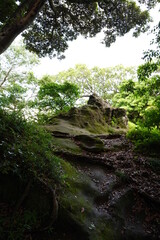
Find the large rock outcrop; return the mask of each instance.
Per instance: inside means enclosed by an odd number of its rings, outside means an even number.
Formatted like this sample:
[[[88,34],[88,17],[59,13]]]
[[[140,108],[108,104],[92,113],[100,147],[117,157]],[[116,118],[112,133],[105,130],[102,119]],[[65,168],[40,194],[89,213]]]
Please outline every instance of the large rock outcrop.
[[[111,105],[102,99],[96,94],[92,94],[94,95],[91,95],[88,101],[88,105],[97,106],[102,111],[105,118],[106,123],[110,124],[111,125],[123,128],[126,128],[128,123],[128,119],[127,117],[126,110],[122,108],[112,108]]]
[[[56,122],[55,127],[55,131],[60,130],[58,127],[60,123],[61,125],[62,129],[64,124],[68,124],[70,130],[71,130],[71,126],[75,126],[79,129],[79,133],[84,135],[84,131],[88,131],[88,135],[90,133],[99,134],[115,132],[119,130],[120,130],[124,131],[127,127],[128,123],[128,119],[125,110],[121,108],[113,108],[96,94],[94,94],[90,96],[87,104],[83,106],[78,108],[74,107],[67,113],[60,114],[59,116],[51,119],[50,122],[52,125],[52,129],[53,127],[54,122]],[[77,132],[74,134],[73,132],[73,136],[77,134]],[[57,124],[58,120],[60,122]],[[63,120],[63,124],[61,124],[62,122]],[[65,130],[67,130],[66,126]],[[71,131],[68,132],[71,133]],[[64,128],[63,131],[64,132]]]

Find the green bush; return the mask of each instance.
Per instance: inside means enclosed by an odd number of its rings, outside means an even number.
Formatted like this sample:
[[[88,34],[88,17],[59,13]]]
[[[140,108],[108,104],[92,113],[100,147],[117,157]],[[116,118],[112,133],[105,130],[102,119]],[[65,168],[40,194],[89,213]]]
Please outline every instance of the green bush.
[[[13,176],[21,182],[25,186],[27,182],[31,181],[40,183],[44,182],[47,190],[47,192],[51,185],[54,188],[56,184],[63,183],[62,169],[61,171],[60,159],[53,155],[52,148],[52,137],[41,127],[34,123],[25,121],[22,116],[14,112],[10,113],[3,111],[5,110],[0,109],[0,173],[3,177],[5,175],[9,177]],[[8,204],[8,202],[1,199],[0,202],[0,239],[14,240],[29,239],[26,237],[26,232],[37,228],[43,220],[43,216],[38,215],[38,210],[35,210],[35,213],[26,207],[26,208],[22,205],[16,210],[15,198],[13,195],[13,204]]]
[[[158,129],[159,129],[160,123],[160,112],[159,107],[154,106],[150,106],[152,107],[149,107],[145,110],[144,115],[144,124],[143,122],[144,126],[145,126],[149,129],[156,127]]]
[[[160,153],[160,131],[156,129],[151,129],[153,130],[149,131],[148,128],[138,126],[132,129],[127,133],[127,137],[133,141],[135,145],[137,150],[147,152],[145,153],[155,154],[153,153],[157,154]]]
[[[41,81],[40,88],[38,94],[37,93],[37,98],[34,104],[38,107],[39,110],[38,117],[39,122],[45,123],[50,117],[61,112],[67,112],[70,108],[74,106],[75,103],[79,96],[79,89],[77,85],[72,83],[66,82],[62,84],[60,84],[52,82],[45,82]]]
[[[46,131],[36,124],[31,122],[27,122],[23,117],[13,112],[12,113],[8,113],[3,110],[0,110],[0,172],[4,173],[11,172],[15,173],[23,178],[32,176],[36,178],[53,178],[58,180],[59,172],[59,159],[53,155],[51,148],[51,144],[52,140],[51,136]]]

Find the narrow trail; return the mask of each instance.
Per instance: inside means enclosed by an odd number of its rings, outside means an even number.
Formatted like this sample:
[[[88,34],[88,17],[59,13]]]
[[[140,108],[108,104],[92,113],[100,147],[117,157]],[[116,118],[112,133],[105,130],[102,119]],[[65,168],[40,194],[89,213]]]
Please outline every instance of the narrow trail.
[[[83,156],[86,162],[86,157],[92,164],[92,159],[98,165],[104,165],[103,169],[106,170],[110,169],[110,172],[115,173],[121,180],[126,182],[140,193],[151,199],[159,204],[160,197],[160,193],[159,189],[160,185],[160,179],[158,175],[151,169],[148,163],[148,159],[144,156],[135,152],[133,144],[129,141],[128,141],[124,135],[100,135],[99,137],[103,140],[106,150],[105,152],[100,154],[96,154],[84,152]],[[84,169],[81,170],[84,171]],[[94,170],[93,173],[94,175]]]
[[[73,165],[74,165],[79,172],[89,177],[92,183],[93,187],[98,193],[93,198],[95,209],[97,216],[105,216],[108,218],[119,218],[117,225],[121,230],[121,234],[125,236],[125,239],[129,239],[133,232],[137,237],[137,239],[142,239],[138,237],[143,235],[143,239],[160,239],[160,235],[157,231],[160,218],[158,207],[160,197],[159,188],[159,179],[158,174],[154,173],[149,166],[146,157],[134,152],[132,143],[128,141],[124,135],[100,135],[99,138],[104,142],[105,152],[101,153],[93,153],[85,151],[81,155],[77,155],[65,153],[60,154],[63,158],[68,160]],[[75,141],[78,146],[79,143]]]

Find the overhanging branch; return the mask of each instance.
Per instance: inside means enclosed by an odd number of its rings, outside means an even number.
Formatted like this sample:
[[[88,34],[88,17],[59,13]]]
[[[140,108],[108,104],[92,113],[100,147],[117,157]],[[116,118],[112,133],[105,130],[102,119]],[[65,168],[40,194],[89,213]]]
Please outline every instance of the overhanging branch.
[[[2,28],[0,32],[0,54],[2,54],[10,45],[19,34],[27,28],[29,24],[31,24],[36,17],[39,12],[43,6],[46,1],[47,0],[32,0],[32,1],[28,3],[28,0],[25,0],[22,5],[20,5],[15,13],[14,18],[12,16],[12,21],[9,20]]]

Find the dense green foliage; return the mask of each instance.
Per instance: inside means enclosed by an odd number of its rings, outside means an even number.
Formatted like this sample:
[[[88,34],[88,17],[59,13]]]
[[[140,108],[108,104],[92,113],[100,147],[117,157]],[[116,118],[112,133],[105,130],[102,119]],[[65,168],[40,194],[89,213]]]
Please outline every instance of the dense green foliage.
[[[103,29],[105,36],[103,41],[108,47],[115,41],[117,36],[123,36],[132,29],[134,29],[133,35],[138,36],[140,32],[145,32],[148,28],[148,23],[150,19],[148,10],[144,11],[136,4],[136,1],[118,0],[114,1],[102,0],[97,1],[75,0],[51,1],[53,0],[27,0],[21,1],[11,0],[7,0],[6,4],[2,3],[0,4],[0,8],[3,13],[0,18],[0,54],[7,48],[17,35],[26,30],[23,34],[27,48],[41,56],[48,55],[52,57],[56,55],[61,58],[63,57],[62,53],[68,48],[68,42],[77,38],[79,34],[88,37],[88,36],[93,37]],[[152,7],[158,2],[155,0],[152,5],[147,1],[143,1],[147,5]],[[142,1],[139,0],[141,6]]]
[[[57,55],[63,58],[60,54],[66,50],[68,46],[67,41],[70,40],[76,39],[79,34],[92,37],[94,36],[104,28],[105,36],[104,42],[108,46],[116,40],[116,36],[122,36],[126,33],[132,28],[136,29],[134,34],[136,35],[141,31],[145,31],[145,25],[148,20],[148,12],[142,12],[141,14],[140,8],[133,2],[123,1],[100,1],[87,3],[77,4],[75,0],[73,4],[72,1],[60,1],[57,5],[53,2],[54,7],[52,9],[49,5],[47,1],[42,10],[34,22],[27,30],[23,35],[25,37],[25,41],[27,48],[35,52],[41,56],[45,56],[47,53],[51,56]],[[119,13],[119,8],[121,10]]]
[[[22,177],[26,177],[33,176],[31,177],[41,178],[53,176],[58,176],[58,159],[53,156],[51,148],[51,136],[42,129],[36,123],[26,120],[30,118],[29,112],[30,102],[32,102],[38,91],[38,81],[34,76],[32,72],[30,72],[33,66],[38,63],[37,57],[33,54],[25,50],[24,46],[20,45],[21,46],[13,46],[6,51],[4,55],[0,57],[1,62],[0,69],[1,69],[0,76],[1,81],[0,86],[0,140],[1,168],[1,172],[7,172],[11,171]]]
[[[1,209],[0,212],[0,231],[1,239],[16,240],[27,239],[27,232],[29,232],[40,227],[43,221],[44,216],[48,214],[47,212],[41,214],[39,207],[45,206],[45,202],[41,203],[42,205],[34,201],[42,201],[43,197],[39,195],[32,194],[33,189],[29,191],[34,184],[38,184],[36,186],[41,186],[46,195],[50,188],[50,186],[54,188],[61,183],[63,186],[63,172],[61,166],[61,160],[57,157],[53,155],[52,146],[52,136],[43,129],[43,128],[32,122],[27,122],[21,115],[14,112],[9,113],[1,109],[0,110],[0,175],[1,179],[5,178],[6,182],[2,180],[0,193],[2,198],[0,202]],[[30,204],[33,204],[34,208],[21,203],[24,196],[26,201],[25,193],[26,195],[31,194],[32,196]],[[13,190],[9,189],[5,190],[5,182],[7,187],[7,181],[14,181],[8,185],[12,186]],[[28,189],[29,192],[27,193],[27,186],[31,186]],[[39,194],[44,192],[39,190]],[[6,200],[10,197],[10,201]]]
[[[48,133],[38,126],[36,124],[27,122],[21,116],[14,113],[8,113],[0,109],[0,153],[1,157],[0,168],[0,172],[6,173],[8,172],[12,172],[18,175],[23,178],[27,177],[43,178],[41,179],[52,178],[58,178],[59,173],[58,168],[58,158],[52,155],[51,146],[51,137]]]
[[[25,85],[29,75],[35,65],[39,62],[38,58],[35,54],[31,53],[25,49],[24,45],[20,42],[20,43],[16,45],[12,45],[4,54],[0,56],[0,85],[1,89],[13,83],[18,83],[18,84],[23,82],[23,85]]]
[[[160,133],[159,129],[160,125],[160,84],[159,65],[159,61],[158,61],[154,63],[147,62],[143,65],[139,66],[137,73],[138,77],[138,81],[129,80],[123,82],[120,86],[119,93],[115,95],[113,101],[115,106],[122,107],[126,109],[130,120],[138,125],[128,132],[128,137],[135,142],[137,148],[150,153],[159,152],[160,146]]]
[[[129,80],[122,83],[119,90],[119,93],[115,95],[113,101],[116,106],[126,108],[129,114],[129,117],[133,122],[140,121],[144,123],[142,124],[149,128],[154,127],[155,127],[159,128],[160,120],[159,121],[160,98],[159,94],[160,90],[160,77],[157,71],[159,66],[159,62],[155,63],[147,63],[139,67],[137,72],[138,74],[138,81]]]
[[[132,79],[136,80],[136,69],[133,67],[124,67],[120,65],[113,67],[104,68],[96,67],[89,69],[86,65],[82,64],[79,64],[74,67],[76,68],[71,68],[66,71],[63,71],[53,76],[46,76],[42,78],[42,81],[46,82],[47,81],[51,81],[57,83],[63,83],[66,81],[71,82],[69,83],[77,84],[80,90],[80,97],[86,97],[94,93],[98,94],[101,97],[109,102],[112,102],[112,99],[114,95],[118,92],[119,84],[124,80]]]
[[[34,103],[33,103],[38,109],[39,120],[43,120],[53,116],[54,115],[63,111],[67,111],[72,107],[73,107],[75,103],[79,96],[79,91],[78,86],[72,83],[66,82],[60,84],[49,81],[45,81],[45,77],[40,83],[40,88],[38,92],[37,97]]]
[[[38,57],[26,50],[22,44],[19,45],[12,45],[4,54],[0,56],[0,108],[5,109],[11,112],[14,111],[18,113],[22,112],[25,113],[28,109],[28,102],[33,95],[37,88],[37,80],[31,71],[36,64],[38,64]]]
[[[22,114],[28,119],[32,119],[43,120],[61,111],[66,111],[73,107],[75,103],[79,96],[79,90],[77,85],[73,83],[65,82],[61,84],[55,83],[51,81],[45,77],[39,80],[35,77],[31,71],[34,66],[38,63],[38,59],[33,53],[29,53],[24,47],[23,44],[19,46],[13,46],[6,51],[4,55],[0,57],[1,62],[0,69],[0,108],[6,110],[10,112],[15,112],[18,114]]]
[[[147,154],[152,155],[154,155],[153,156],[158,154],[159,156],[160,150],[160,131],[156,130],[158,129],[153,129],[150,131],[149,132],[147,127],[146,129],[144,126],[136,126],[136,127],[128,132],[127,137],[133,141],[135,145],[136,149],[144,153],[147,152]]]

